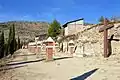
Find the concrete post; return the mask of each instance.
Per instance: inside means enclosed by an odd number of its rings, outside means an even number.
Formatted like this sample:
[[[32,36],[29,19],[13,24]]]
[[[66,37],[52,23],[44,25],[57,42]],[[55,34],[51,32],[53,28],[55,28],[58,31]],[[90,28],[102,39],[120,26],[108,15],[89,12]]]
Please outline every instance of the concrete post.
[[[52,38],[50,36],[46,41],[46,60],[49,61],[53,60],[53,52],[54,42]]]

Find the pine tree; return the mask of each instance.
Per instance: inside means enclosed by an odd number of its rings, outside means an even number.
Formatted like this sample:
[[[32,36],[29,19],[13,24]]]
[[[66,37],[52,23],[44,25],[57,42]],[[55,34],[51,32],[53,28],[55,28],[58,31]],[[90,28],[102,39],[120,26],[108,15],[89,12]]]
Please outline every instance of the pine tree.
[[[48,36],[52,37],[56,37],[59,33],[60,35],[61,28],[60,23],[56,20],[54,20],[50,25],[49,29],[48,30]]]
[[[0,58],[3,58],[4,56],[4,32],[2,30],[2,34],[0,36]]]

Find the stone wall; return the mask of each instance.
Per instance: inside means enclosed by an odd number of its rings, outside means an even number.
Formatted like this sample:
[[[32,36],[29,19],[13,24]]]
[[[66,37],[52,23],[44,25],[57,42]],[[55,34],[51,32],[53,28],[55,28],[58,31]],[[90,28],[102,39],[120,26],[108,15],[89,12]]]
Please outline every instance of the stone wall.
[[[72,36],[66,37],[63,42],[64,44],[64,50],[67,51],[65,50],[67,47],[67,45],[66,45],[71,39],[74,40],[75,44],[76,47],[77,45],[76,51],[75,49],[75,54],[80,55],[82,54],[83,56],[83,54],[93,56],[102,56],[104,53],[104,41],[103,43],[104,39],[104,35],[103,32],[99,32],[99,30],[102,26],[103,28],[103,25],[92,25],[88,27],[87,27],[83,29],[82,29],[78,32]],[[120,40],[120,23],[116,23],[115,25],[114,23],[114,27],[108,30],[108,39],[112,36],[110,35],[114,35],[113,39],[117,39]],[[117,41],[113,40],[110,42],[112,53],[113,54],[119,54],[120,52],[120,41]]]
[[[90,25],[86,25],[76,24],[68,24],[68,25],[65,29],[65,36],[70,35],[77,34],[77,33],[82,31],[90,27]]]
[[[104,46],[103,39],[104,41],[103,32],[99,33],[99,28],[104,26],[102,25],[98,26],[93,26],[95,27],[91,26],[92,28],[84,30],[85,31],[80,32],[77,34],[78,38],[79,39],[75,41],[77,42],[76,45],[79,46],[79,49],[84,51],[81,51],[84,53],[80,53],[78,54],[83,54],[97,56],[102,56],[103,54],[103,52],[104,48],[103,48]],[[120,31],[119,33],[120,29],[119,27],[120,23],[116,23],[118,24],[114,24],[114,27],[108,31],[108,39],[113,33],[114,35],[114,37],[112,38],[116,39],[120,39]],[[120,42],[118,41],[116,41],[112,40],[111,43],[112,50],[112,54],[116,54],[120,53]],[[83,48],[84,46],[84,50]]]
[[[82,32],[76,35],[78,35],[78,40],[75,41],[77,42],[76,45],[78,46],[82,46],[78,48],[81,50],[84,50],[82,52],[84,53],[78,53],[81,54],[92,55],[97,56],[102,55],[103,51],[103,33],[99,33],[99,28],[98,27],[94,27],[88,30],[85,30]]]

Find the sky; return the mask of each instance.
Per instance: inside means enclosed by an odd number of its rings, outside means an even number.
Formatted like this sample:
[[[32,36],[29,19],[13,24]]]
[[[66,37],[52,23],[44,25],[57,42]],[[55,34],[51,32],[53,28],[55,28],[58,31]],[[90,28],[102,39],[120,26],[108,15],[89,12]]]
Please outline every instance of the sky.
[[[18,21],[24,20],[25,21],[42,21],[51,22],[55,19],[59,21],[62,25],[63,24],[69,21],[78,19],[83,18],[85,19],[85,22],[92,23],[97,23],[100,16],[103,16],[109,18],[112,16],[120,16],[120,0],[0,0],[0,22],[13,21],[17,20]]]

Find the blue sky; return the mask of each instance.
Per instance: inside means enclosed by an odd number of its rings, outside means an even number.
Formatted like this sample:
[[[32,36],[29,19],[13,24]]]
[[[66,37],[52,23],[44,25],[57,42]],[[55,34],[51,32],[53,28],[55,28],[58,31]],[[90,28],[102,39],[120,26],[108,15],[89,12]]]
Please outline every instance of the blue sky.
[[[54,19],[56,19],[62,24],[68,21],[80,18],[84,18],[86,22],[92,23],[96,23],[98,22],[98,18],[101,16],[109,17],[114,16],[120,16],[120,0],[0,0],[0,22],[7,21],[12,21],[17,20],[17,21],[21,20],[30,21],[45,21],[50,22]]]

